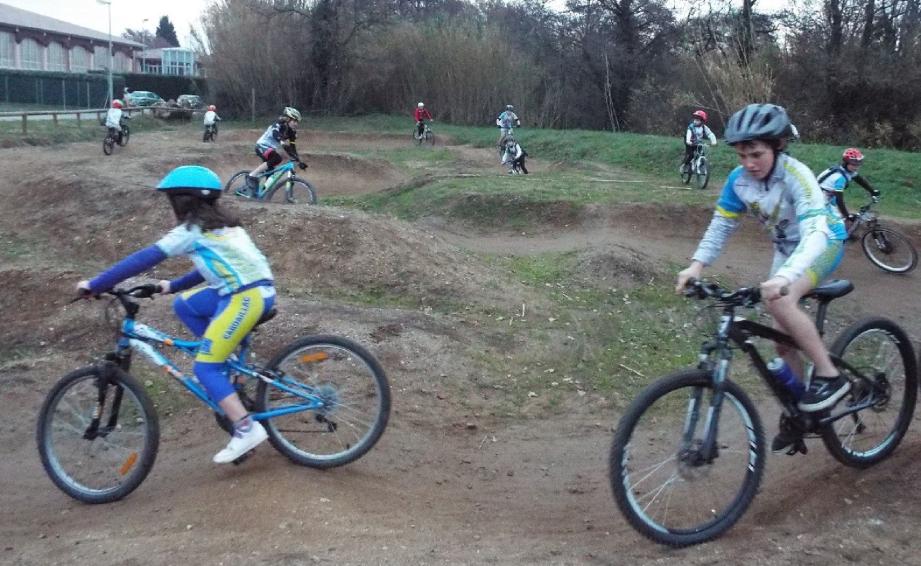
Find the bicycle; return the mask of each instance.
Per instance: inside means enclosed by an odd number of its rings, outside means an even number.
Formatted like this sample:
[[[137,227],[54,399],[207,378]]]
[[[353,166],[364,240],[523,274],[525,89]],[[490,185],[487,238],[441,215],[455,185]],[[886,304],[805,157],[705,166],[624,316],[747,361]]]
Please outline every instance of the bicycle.
[[[709,180],[710,174],[708,164],[708,149],[706,145],[702,144],[697,144],[690,164],[682,165],[681,170],[681,178],[686,185],[690,183],[692,177],[696,177],[696,186],[702,190],[706,188]]]
[[[879,197],[871,197],[870,201],[860,207],[856,219],[847,230],[849,238],[860,226],[864,226],[864,232],[861,238],[861,246],[866,256],[873,264],[887,272],[896,273],[907,273],[916,268],[918,260],[918,253],[908,238],[890,227],[880,226],[877,213],[872,210],[873,205],[879,201]]]
[[[151,298],[160,288],[152,284],[108,292],[124,310],[115,350],[98,363],[72,372],[57,382],[48,393],[40,411],[36,435],[42,465],[54,484],[68,495],[87,504],[108,503],[125,497],[142,483],[153,466],[159,446],[159,424],[156,411],[144,387],[129,374],[134,349],[177,380],[213,411],[219,427],[229,432],[233,425],[194,377],[184,375],[171,360],[157,348],[167,346],[193,358],[202,342],[181,340],[135,320],[141,306],[134,299]],[[386,428],[390,410],[390,387],[383,368],[367,350],[348,339],[335,336],[308,336],[296,340],[284,347],[264,366],[249,362],[253,329],[229,359],[230,379],[252,417],[265,425],[271,445],[296,464],[322,469],[346,465],[363,456],[377,443]],[[261,318],[257,327],[274,317],[274,309]],[[249,454],[233,462],[239,465]]]
[[[298,161],[290,160],[289,161],[273,169],[268,170],[258,175],[259,183],[255,194],[250,193],[246,183],[247,170],[236,172],[225,185],[224,192],[240,197],[273,202],[293,204],[318,204],[317,190],[309,181],[296,176],[293,170]]]
[[[863,319],[846,328],[829,348],[833,362],[851,382],[851,390],[831,409],[808,414],[798,410],[796,396],[773,376],[751,339],[757,336],[796,348],[791,337],[769,327],[735,315],[737,310],[754,307],[760,300],[760,289],[745,288],[729,291],[715,284],[696,281],[689,284],[685,295],[710,301],[721,313],[714,337],[703,343],[697,367],[668,375],[646,387],[630,405],[619,422],[611,448],[609,477],[616,504],[633,528],[653,541],[676,548],[712,540],[727,531],[744,513],[755,496],[762,476],[765,456],[764,432],[758,412],[744,389],[728,378],[733,349],[746,353],[757,372],[783,408],[782,428],[800,436],[787,454],[808,452],[803,438],[820,436],[826,448],[841,463],[861,469],[888,458],[902,439],[912,419],[918,389],[915,354],[907,334],[892,321],[877,317]],[[854,290],[850,281],[837,280],[813,289],[806,298],[817,301],[816,324],[821,335],[829,302]]]
[[[423,126],[423,131],[421,135],[419,133],[417,128],[413,128],[413,138],[418,146],[427,143],[433,146],[435,145],[435,137],[429,123],[425,122]]]
[[[513,127],[507,127],[507,133],[503,136],[499,138],[501,139],[497,142],[497,146],[499,162],[502,163],[505,151],[505,145],[508,140],[512,140],[516,139]]]
[[[111,155],[116,144],[123,147],[127,145],[130,137],[130,132],[129,127],[125,124],[121,124],[121,134],[114,128],[107,128],[107,133],[103,143],[103,151],[105,155]]]
[[[217,124],[211,124],[204,127],[203,142],[217,142],[218,131]]]

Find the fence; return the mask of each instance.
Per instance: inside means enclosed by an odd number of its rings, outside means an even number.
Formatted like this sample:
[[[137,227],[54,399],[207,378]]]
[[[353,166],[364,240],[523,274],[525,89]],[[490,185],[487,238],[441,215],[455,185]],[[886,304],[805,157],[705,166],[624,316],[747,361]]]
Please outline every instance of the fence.
[[[102,120],[108,109],[92,109],[65,111],[6,112],[0,113],[0,121],[10,121],[21,120],[22,130],[22,135],[28,135],[28,121],[30,117],[41,121],[52,120],[54,126],[58,125],[59,116],[74,116],[78,127],[82,127],[82,117],[89,115],[96,116],[92,125],[98,125]],[[178,116],[191,118],[196,111],[191,109],[183,108],[153,106],[151,107],[131,107],[125,108],[128,114],[138,113],[143,116],[146,112],[155,118],[170,119]]]

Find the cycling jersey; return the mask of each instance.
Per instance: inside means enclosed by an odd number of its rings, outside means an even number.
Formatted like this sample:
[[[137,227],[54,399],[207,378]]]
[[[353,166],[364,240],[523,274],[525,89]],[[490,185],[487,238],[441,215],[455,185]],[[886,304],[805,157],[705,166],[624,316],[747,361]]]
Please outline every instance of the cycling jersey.
[[[414,112],[414,118],[417,123],[425,119],[433,120],[432,116],[428,109],[422,108],[416,108]]]
[[[221,119],[214,111],[208,110],[204,115],[204,120],[203,124],[206,126],[213,125],[216,121],[220,121]]]
[[[501,112],[496,121],[497,126],[505,130],[521,124],[519,119],[515,113],[509,110]]]
[[[848,214],[847,210],[843,203],[844,199],[844,191],[852,180],[872,195],[878,196],[879,194],[869,182],[857,172],[852,172],[842,165],[838,164],[830,167],[818,175],[818,179],[819,185],[826,194],[828,198],[830,205],[844,216]]]
[[[297,135],[295,130],[284,120],[278,120],[266,129],[257,142],[257,146],[261,148],[263,152],[270,148],[277,150],[285,141],[289,145],[293,145],[296,140]]]
[[[740,165],[731,173],[717,202],[713,218],[692,259],[709,265],[718,257],[730,235],[738,228],[741,214],[747,212],[757,218],[771,232],[775,248],[783,261],[776,261],[771,275],[783,277],[792,283],[808,272],[815,285],[818,271],[816,265],[832,245],[838,247],[846,237],[846,231],[842,221],[826,202],[815,178],[806,166],[788,155],[779,153],[770,176],[762,180],[752,178]]]
[[[110,108],[107,112],[105,125],[109,128],[113,128],[119,131],[121,130],[121,121],[123,114],[123,110],[119,108]]]
[[[192,260],[198,272],[210,287],[217,289],[220,295],[225,295],[266,282],[270,283],[273,277],[266,258],[255,245],[242,227],[227,227],[203,232],[199,226],[183,224],[173,229],[155,244],[167,257],[186,255]]]
[[[695,125],[692,121],[688,126],[685,136],[685,144],[689,146],[695,146],[701,144],[705,137],[709,139],[712,145],[716,143],[716,138],[713,132],[705,124]]]

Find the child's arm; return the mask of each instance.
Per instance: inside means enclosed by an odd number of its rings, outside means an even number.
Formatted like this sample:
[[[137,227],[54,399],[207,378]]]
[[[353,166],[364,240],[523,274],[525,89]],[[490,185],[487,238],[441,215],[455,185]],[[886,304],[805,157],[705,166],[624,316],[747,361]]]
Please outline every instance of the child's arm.
[[[123,280],[146,271],[164,260],[167,256],[161,248],[156,245],[152,245],[128,256],[98,275],[89,282],[88,289],[92,294],[100,294],[111,289]]]

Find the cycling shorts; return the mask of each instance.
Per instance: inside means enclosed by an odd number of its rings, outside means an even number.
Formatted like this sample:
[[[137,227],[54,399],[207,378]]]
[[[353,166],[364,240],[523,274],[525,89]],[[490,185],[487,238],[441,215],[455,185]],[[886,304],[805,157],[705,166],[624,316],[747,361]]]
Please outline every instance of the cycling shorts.
[[[255,152],[262,160],[268,164],[269,168],[275,168],[283,161],[283,157],[279,154],[275,148],[256,145],[255,148]]]
[[[841,263],[844,253],[844,240],[829,240],[825,251],[810,265],[806,268],[804,275],[810,279],[812,286],[816,286],[830,276]],[[784,245],[775,242],[775,247],[774,259],[770,273],[772,277],[790,257],[795,249],[795,242],[791,242]]]

